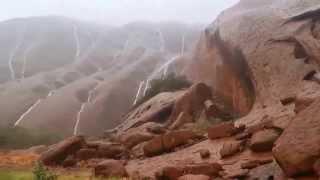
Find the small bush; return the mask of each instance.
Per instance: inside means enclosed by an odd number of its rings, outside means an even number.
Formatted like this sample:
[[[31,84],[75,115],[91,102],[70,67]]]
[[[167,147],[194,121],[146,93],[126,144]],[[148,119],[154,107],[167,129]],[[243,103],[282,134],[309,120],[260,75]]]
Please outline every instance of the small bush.
[[[151,80],[150,85],[150,86],[147,90],[145,96],[138,101],[137,105],[141,104],[145,102],[158,94],[164,92],[171,92],[179,90],[190,87],[192,84],[183,76],[177,76],[173,73],[171,73],[168,75],[163,77],[163,78]]]
[[[52,173],[40,163],[38,163],[35,167],[33,171],[34,179],[35,180],[57,180],[58,178],[58,176]]]

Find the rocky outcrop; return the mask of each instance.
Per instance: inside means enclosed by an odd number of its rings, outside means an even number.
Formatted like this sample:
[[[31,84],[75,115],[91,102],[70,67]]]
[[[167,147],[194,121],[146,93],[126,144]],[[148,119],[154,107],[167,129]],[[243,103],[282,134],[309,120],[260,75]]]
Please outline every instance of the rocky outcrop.
[[[180,130],[182,131],[173,131],[163,135],[156,137],[145,144],[143,148],[145,156],[153,156],[158,155],[165,152],[169,152],[173,150],[177,147],[186,144],[190,143],[190,141],[195,140],[201,138],[201,136],[194,132],[185,130]]]
[[[238,133],[244,130],[243,127],[238,128],[237,126],[236,128],[233,122],[225,122],[227,123],[222,123],[215,125],[211,126],[208,130],[208,137],[213,140],[216,139],[225,137],[229,137]]]
[[[83,137],[79,136],[74,136],[76,137],[71,137],[63,141],[56,145],[55,145],[46,152],[41,155],[40,160],[44,165],[52,166],[61,164],[68,156],[75,153],[83,146],[85,142]]]
[[[190,87],[185,94],[178,99],[176,101],[172,112],[169,119],[169,123],[172,123],[178,119],[179,119],[180,114],[183,113],[184,118],[182,119],[187,119],[192,122],[196,116],[196,115],[200,113],[198,112],[204,109],[204,102],[207,100],[212,98],[211,89],[206,85],[202,83],[197,83]],[[180,124],[187,123],[188,121],[184,122],[180,122]],[[188,117],[190,118],[186,118],[186,116]]]
[[[293,176],[312,172],[314,163],[319,159],[320,155],[320,143],[319,145],[320,138],[319,134],[320,128],[320,123],[317,117],[319,117],[319,109],[320,101],[318,100],[308,108],[297,115],[297,117],[293,119],[288,128],[285,130],[276,143],[276,145],[273,150],[274,155],[276,159],[280,166],[289,177]]]
[[[280,133],[274,129],[265,129],[267,130],[262,130],[257,132],[252,135],[250,145],[250,149],[255,152],[258,152],[271,151],[273,147],[274,143],[278,138],[280,135]]]
[[[138,132],[134,133],[128,134],[126,134],[122,137],[120,138],[122,143],[123,144],[128,148],[130,149],[135,146],[143,142],[151,140],[154,136],[150,134]]]
[[[128,177],[128,174],[124,166],[124,162],[115,160],[106,160],[102,162],[101,162],[94,167],[94,175],[97,177],[113,178],[116,177],[120,178],[123,177]]]
[[[234,141],[236,142],[230,142],[224,143],[221,150],[220,151],[220,155],[223,159],[224,158],[235,155],[237,153],[242,151],[243,149],[242,143],[240,142]]]

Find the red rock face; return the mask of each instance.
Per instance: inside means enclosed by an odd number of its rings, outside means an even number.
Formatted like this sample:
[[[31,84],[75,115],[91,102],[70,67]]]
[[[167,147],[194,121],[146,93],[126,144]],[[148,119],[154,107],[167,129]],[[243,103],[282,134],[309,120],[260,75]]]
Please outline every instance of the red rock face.
[[[229,137],[237,133],[237,129],[234,124],[233,122],[226,122],[228,123],[223,123],[216,125],[213,126],[208,129],[208,135],[209,139],[213,139],[212,140],[225,137]]]
[[[76,137],[71,137],[63,141],[56,145],[52,148],[47,151],[48,152],[43,153],[41,157],[40,156],[40,161],[45,165],[51,166],[58,165],[64,161],[67,157],[69,155],[73,154],[79,150],[85,143],[85,141],[83,137],[78,136]]]
[[[279,138],[273,151],[275,157],[277,161],[281,167],[288,176],[292,176],[312,172],[313,170],[313,166],[316,161],[320,156],[320,138],[319,134],[320,130],[319,111],[320,101],[318,100],[304,111],[298,114],[296,118],[293,119],[289,126]]]
[[[100,177],[100,176],[108,178],[117,177],[127,177],[128,175],[128,174],[122,162],[121,161],[113,160],[105,160],[98,164],[94,167],[94,172],[95,176]]]
[[[235,6],[227,10],[217,18],[215,22],[207,28],[206,32],[202,36],[196,52],[186,73],[191,79],[197,82],[204,82],[211,86],[224,97],[226,101],[234,108],[234,111],[241,115],[247,114],[254,103],[260,106],[268,106],[279,102],[280,99],[286,98],[296,94],[304,79],[308,79],[310,72],[317,68],[319,56],[315,49],[320,45],[314,31],[319,32],[315,27],[317,23],[308,24],[308,20],[312,19],[312,15],[307,13],[310,7],[317,7],[318,3],[314,0],[303,4],[296,0],[284,3],[274,0],[270,1],[241,1]],[[305,18],[297,18],[287,22],[290,18],[301,15]]]

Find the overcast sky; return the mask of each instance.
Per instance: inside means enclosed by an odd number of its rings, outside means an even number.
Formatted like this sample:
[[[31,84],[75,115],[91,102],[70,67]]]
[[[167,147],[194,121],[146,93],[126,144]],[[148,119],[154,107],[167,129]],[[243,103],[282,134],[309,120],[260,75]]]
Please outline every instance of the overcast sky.
[[[18,17],[53,15],[65,16],[85,20],[94,21],[106,24],[119,25],[134,21],[146,20],[149,21],[182,21],[188,23],[209,23],[224,9],[229,7],[239,0],[2,0],[0,8],[0,21]]]

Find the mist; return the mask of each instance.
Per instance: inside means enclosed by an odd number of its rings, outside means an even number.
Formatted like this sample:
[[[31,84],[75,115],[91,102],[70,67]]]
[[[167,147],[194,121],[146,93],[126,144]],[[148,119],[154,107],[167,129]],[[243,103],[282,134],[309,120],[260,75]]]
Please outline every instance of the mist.
[[[25,1],[17,0],[3,1],[0,10],[0,21],[16,18],[35,16],[47,16],[49,15],[62,16],[105,24],[114,25],[121,25],[135,21],[149,21],[153,22],[176,21],[187,23],[196,23],[207,24],[213,21],[214,19],[220,12],[238,2],[238,0],[218,0],[214,1],[210,0],[148,0],[70,0],[31,0]]]

